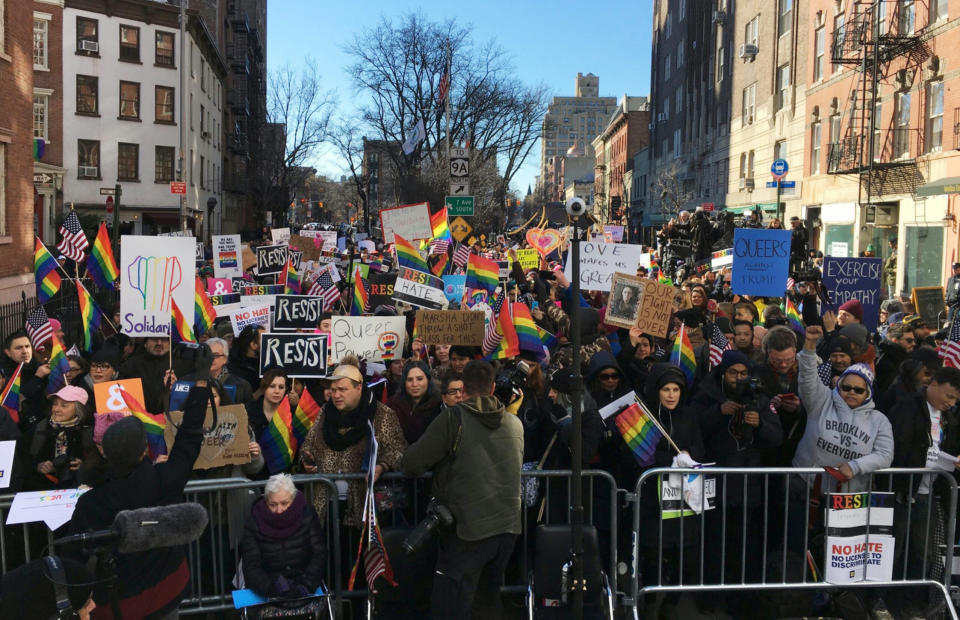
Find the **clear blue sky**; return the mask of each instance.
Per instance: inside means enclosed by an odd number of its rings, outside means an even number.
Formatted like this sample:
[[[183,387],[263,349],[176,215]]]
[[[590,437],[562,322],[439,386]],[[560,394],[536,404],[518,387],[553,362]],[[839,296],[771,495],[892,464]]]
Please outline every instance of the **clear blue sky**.
[[[343,51],[344,44],[384,16],[389,18],[419,9],[428,18],[439,21],[454,17],[461,23],[473,26],[475,40],[484,41],[494,38],[512,55],[519,78],[530,84],[544,83],[554,95],[573,95],[575,74],[591,72],[600,76],[600,95],[649,95],[652,0],[633,2],[629,0],[482,0],[471,2],[452,2],[448,0],[427,0],[417,3],[387,0],[269,0],[268,5],[268,68],[301,63],[307,55],[319,64],[324,84],[338,92],[341,112],[348,114],[359,103],[344,70],[352,60]],[[524,193],[538,172],[539,150],[538,144],[512,183],[515,189]],[[342,163],[330,152],[313,164],[324,174],[331,176],[342,174]]]

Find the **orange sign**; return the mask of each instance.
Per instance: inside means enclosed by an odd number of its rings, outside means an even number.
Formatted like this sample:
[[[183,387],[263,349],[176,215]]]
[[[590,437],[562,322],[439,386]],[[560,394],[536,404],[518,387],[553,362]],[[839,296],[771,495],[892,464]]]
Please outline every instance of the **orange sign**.
[[[129,411],[121,393],[121,388],[142,404],[144,400],[141,378],[116,380],[93,385],[97,413]]]

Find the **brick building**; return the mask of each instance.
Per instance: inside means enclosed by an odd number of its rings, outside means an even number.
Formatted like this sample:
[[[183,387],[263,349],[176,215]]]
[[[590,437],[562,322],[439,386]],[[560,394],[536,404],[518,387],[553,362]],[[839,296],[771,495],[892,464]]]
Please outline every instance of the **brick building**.
[[[33,179],[35,191],[35,212],[37,235],[48,245],[56,244],[56,232],[62,219],[64,174],[63,159],[63,73],[62,53],[63,0],[33,0],[33,135],[36,153],[33,168]]]
[[[624,95],[604,128],[592,143],[595,156],[595,198],[594,213],[604,223],[625,224],[631,194],[633,155],[648,144],[650,116],[649,103],[647,97],[629,97]]]

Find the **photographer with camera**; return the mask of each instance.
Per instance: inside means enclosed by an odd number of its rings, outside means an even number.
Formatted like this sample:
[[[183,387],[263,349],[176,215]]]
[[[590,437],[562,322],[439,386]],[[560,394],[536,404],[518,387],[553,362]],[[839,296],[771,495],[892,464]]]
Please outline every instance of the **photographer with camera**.
[[[470,617],[498,618],[502,615],[499,591],[516,538],[521,532],[520,476],[523,452],[523,427],[517,417],[506,412],[500,401],[493,395],[495,387],[495,372],[490,363],[476,360],[468,363],[463,370],[465,401],[445,410],[429,425],[421,438],[407,449],[398,467],[407,475],[418,476],[433,469],[434,508],[431,512],[432,522],[438,523],[436,504],[455,523],[440,533],[440,546],[431,600],[432,615],[435,620],[458,619]]]

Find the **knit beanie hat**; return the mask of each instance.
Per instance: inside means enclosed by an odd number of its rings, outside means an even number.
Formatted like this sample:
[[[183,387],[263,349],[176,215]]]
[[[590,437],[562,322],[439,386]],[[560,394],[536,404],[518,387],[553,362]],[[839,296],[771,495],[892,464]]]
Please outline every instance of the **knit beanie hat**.
[[[737,350],[726,350],[723,353],[720,365],[720,372],[725,373],[731,366],[739,364],[749,367],[750,363],[748,357],[743,353]]]
[[[5,574],[0,582],[0,620],[4,620],[24,617],[24,610],[29,610],[28,616],[38,618],[56,617],[57,612],[55,587],[45,560],[41,558],[23,565]],[[71,606],[75,611],[82,608],[89,600],[94,592],[91,583],[96,580],[94,574],[81,563],[71,559],[57,556],[65,572],[62,581],[66,583],[65,587]]]
[[[134,416],[128,416],[110,425],[104,433],[102,440],[103,455],[109,463],[122,467],[132,467],[141,461],[147,446],[147,439],[145,429],[142,422]]]
[[[840,336],[832,340],[829,349],[829,353],[843,353],[847,355],[852,359],[854,355],[852,350],[851,341],[845,337]]]
[[[121,419],[132,414],[126,412],[107,412],[103,413],[99,413],[94,416],[94,428],[93,439],[96,444],[102,445],[104,434],[108,428]]]
[[[862,348],[866,347],[869,334],[866,328],[862,324],[856,323],[858,324],[850,324],[843,327],[839,330],[839,335],[849,339],[853,343],[862,349]]]
[[[120,354],[118,350],[111,345],[105,345],[93,353],[90,360],[91,364],[106,363],[110,365],[115,370],[119,369],[120,363]]]
[[[839,311],[845,311],[854,316],[859,322],[863,322],[863,308],[861,302],[855,299],[851,299],[839,307]]]
[[[843,382],[845,377],[852,374],[857,376],[864,380],[867,390],[867,395],[864,404],[872,398],[872,385],[874,381],[874,373],[866,364],[860,363],[850,365],[843,373],[837,383],[837,389],[839,392],[839,387]]]
[[[549,378],[550,387],[560,393],[570,395],[573,388],[573,371],[568,368],[557,368],[550,373]]]

